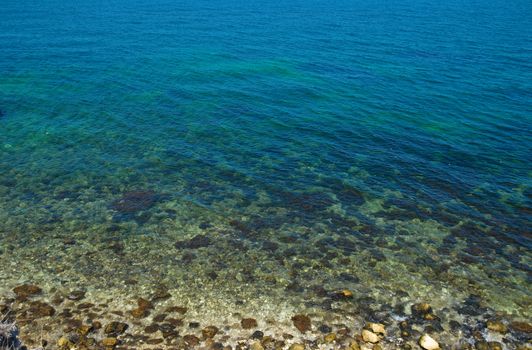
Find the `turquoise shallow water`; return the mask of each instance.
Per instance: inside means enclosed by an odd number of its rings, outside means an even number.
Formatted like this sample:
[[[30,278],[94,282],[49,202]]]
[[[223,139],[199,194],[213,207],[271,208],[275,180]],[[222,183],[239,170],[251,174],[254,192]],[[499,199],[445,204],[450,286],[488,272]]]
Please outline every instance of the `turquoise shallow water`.
[[[429,299],[440,306],[459,305],[472,296],[480,297],[484,306],[525,318],[530,317],[531,210],[532,8],[529,1],[447,2],[426,1],[356,2],[295,1],[290,3],[247,1],[167,1],[47,2],[4,0],[0,26],[0,250],[6,291],[22,280],[50,286],[78,286],[96,293],[147,291],[163,284],[178,296],[186,296],[193,307],[265,309],[306,308],[332,309],[317,289],[351,288],[363,303],[368,298],[383,305]],[[262,298],[256,305],[251,300],[258,295]]]

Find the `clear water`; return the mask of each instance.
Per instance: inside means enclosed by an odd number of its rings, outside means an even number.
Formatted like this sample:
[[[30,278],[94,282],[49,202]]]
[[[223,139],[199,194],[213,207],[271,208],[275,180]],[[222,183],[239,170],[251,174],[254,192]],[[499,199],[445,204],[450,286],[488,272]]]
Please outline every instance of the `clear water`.
[[[324,1],[113,1],[97,2],[3,0],[0,19],[0,258],[4,292],[26,280],[53,288],[84,288],[94,295],[116,295],[118,299],[149,292],[162,286],[202,314],[242,311],[268,314],[310,308],[331,311],[319,289],[350,288],[358,300],[386,305],[426,300],[441,307],[456,307],[473,294],[480,297],[484,306],[525,318],[530,317],[531,233],[532,6],[529,1]]]

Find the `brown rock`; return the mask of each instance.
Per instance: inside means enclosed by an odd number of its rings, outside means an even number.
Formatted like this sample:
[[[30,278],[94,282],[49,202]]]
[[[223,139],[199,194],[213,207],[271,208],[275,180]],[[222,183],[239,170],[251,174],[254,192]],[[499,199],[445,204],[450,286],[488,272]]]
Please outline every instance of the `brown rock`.
[[[432,313],[432,309],[429,303],[416,303],[411,306],[411,309],[412,315],[419,317],[424,317],[424,315]]]
[[[151,334],[157,332],[159,330],[159,326],[156,324],[153,324],[149,325],[144,328],[144,332],[148,334]]]
[[[176,312],[182,314],[184,314],[189,310],[185,307],[174,306],[166,308],[165,312],[169,312],[168,313],[172,312]]]
[[[488,341],[488,346],[490,350],[503,350],[502,344],[498,342],[494,341],[490,341],[489,343]]]
[[[143,318],[147,316],[148,316],[149,312],[147,310],[139,308],[136,308],[130,311],[130,312],[133,317],[138,319]]]
[[[153,304],[148,300],[143,298],[138,298],[137,300],[138,308],[146,310],[151,309],[153,308]]]
[[[219,330],[217,327],[213,326],[206,326],[202,331],[202,335],[204,339],[208,339],[212,338],[217,334]]]
[[[69,300],[76,301],[82,300],[85,296],[85,291],[77,290],[75,291],[73,291],[68,294],[67,297]]]
[[[257,321],[253,318],[245,318],[241,320],[241,325],[243,329],[252,329],[257,327]]]
[[[305,346],[304,344],[296,343],[294,344],[292,344],[289,348],[289,350],[305,350]]]
[[[309,317],[304,315],[297,315],[293,316],[291,320],[292,320],[294,325],[300,332],[304,333],[307,331],[311,330],[311,321]]]
[[[324,337],[324,341],[327,343],[331,343],[335,341],[336,339],[336,334],[334,333],[330,333],[328,334]]]
[[[104,333],[107,334],[114,334],[116,335],[124,333],[128,328],[129,326],[125,323],[120,322],[116,321],[113,321],[106,325],[104,329]]]
[[[58,340],[57,344],[59,348],[63,348],[63,349],[72,347],[74,344],[71,343],[69,339],[63,336]]]
[[[102,345],[106,347],[113,347],[117,345],[118,343],[118,342],[117,338],[110,337],[108,338],[104,338],[102,341]]]
[[[52,316],[55,314],[55,309],[50,305],[40,301],[35,301],[30,303],[30,307],[29,311],[32,315],[34,318],[38,318]]]
[[[505,324],[498,320],[488,320],[487,323],[487,328],[490,330],[500,333],[504,334],[507,333],[508,329],[508,328]]]
[[[519,322],[515,321],[517,322],[513,322],[510,324],[510,328],[514,331],[515,331],[523,333],[532,333],[532,326],[530,323],[524,322]]]
[[[77,333],[82,336],[86,336],[89,333],[94,329],[92,325],[82,325],[76,330],[76,334]]]
[[[199,344],[200,343],[200,339],[196,336],[194,335],[188,334],[183,337],[183,338],[187,345],[188,344],[190,346],[195,346]]]
[[[14,288],[13,291],[16,295],[18,300],[26,300],[28,297],[42,293],[42,289],[36,285],[28,284],[23,284],[25,285],[21,285]]]

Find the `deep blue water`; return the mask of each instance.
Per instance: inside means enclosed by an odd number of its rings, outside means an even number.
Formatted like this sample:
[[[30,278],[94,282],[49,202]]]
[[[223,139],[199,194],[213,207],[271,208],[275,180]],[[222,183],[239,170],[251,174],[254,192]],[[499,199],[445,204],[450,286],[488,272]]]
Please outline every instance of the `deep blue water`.
[[[460,281],[465,278],[494,307],[526,315],[532,241],[531,233],[532,5],[530,1],[312,1],[85,1],[2,1],[0,14],[0,246],[19,249],[21,259],[58,238],[85,233],[77,242],[117,240],[125,243],[135,235],[153,235],[167,241],[182,239],[211,226],[210,235],[227,250],[224,239],[242,241],[269,263],[289,255],[303,259],[310,265],[328,260],[332,271],[344,265],[355,276],[361,267],[358,257],[374,266],[396,263],[427,282],[447,285],[457,296],[471,293]],[[392,289],[409,285],[383,274],[377,283]],[[335,286],[350,284],[331,272],[323,283]],[[69,253],[58,262],[53,253],[39,257],[41,263],[67,263]],[[175,256],[175,248],[156,242],[149,249],[166,249]],[[285,274],[286,261],[269,272]],[[336,259],[338,254],[352,260],[353,266]],[[144,265],[155,268],[159,262],[145,260]],[[80,268],[68,276],[88,273]],[[312,279],[301,274],[297,283]],[[143,259],[133,254],[123,259]],[[259,284],[260,275],[249,279]],[[229,263],[222,270],[235,268]]]

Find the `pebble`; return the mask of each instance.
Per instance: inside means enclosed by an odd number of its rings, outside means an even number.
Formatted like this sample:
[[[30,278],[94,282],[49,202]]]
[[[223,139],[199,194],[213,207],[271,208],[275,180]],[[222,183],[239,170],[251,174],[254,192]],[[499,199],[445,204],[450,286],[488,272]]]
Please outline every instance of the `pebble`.
[[[416,303],[411,306],[411,309],[412,315],[419,317],[423,317],[427,314],[433,313],[432,312],[432,307],[427,303]]]
[[[17,296],[18,299],[27,299],[28,296],[31,296],[39,294],[42,292],[42,289],[36,285],[28,284],[23,284],[25,285],[21,285],[14,288],[13,291]]]
[[[113,321],[106,325],[104,329],[104,333],[107,334],[114,334],[116,335],[124,333],[128,328],[129,327],[126,323],[115,321]]]
[[[305,350],[305,346],[304,344],[296,343],[294,344],[292,344],[289,348],[289,350]]]
[[[254,332],[251,337],[253,339],[262,339],[264,337],[264,333],[262,331],[258,331],[258,330]]]
[[[431,337],[427,334],[425,334],[419,338],[419,344],[423,349],[428,350],[435,350],[440,348],[438,342]]]
[[[252,329],[257,327],[257,321],[253,318],[245,318],[241,320],[241,325],[243,329]]]
[[[113,347],[117,345],[118,343],[118,342],[117,338],[111,337],[109,338],[104,338],[102,341],[102,345],[106,347]]]
[[[73,344],[65,337],[61,337],[58,341],[57,343],[58,347],[63,348],[70,348]]]
[[[523,333],[532,333],[532,325],[529,323],[525,322],[521,322],[515,321],[517,322],[513,322],[510,324],[510,328],[515,331]]]
[[[324,325],[320,325],[318,329],[321,333],[325,333],[326,334],[331,332],[332,330],[333,329],[329,326],[322,324]]]
[[[78,301],[83,299],[85,296],[85,291],[77,290],[73,291],[72,291],[67,295],[67,299],[74,301]]]
[[[55,309],[50,305],[40,301],[35,301],[31,303],[30,304],[29,312],[36,318],[46,317],[53,316],[55,313]]]
[[[378,335],[369,330],[365,329],[363,330],[362,331],[362,339],[366,342],[375,343],[379,342],[380,339]]]
[[[204,339],[208,339],[212,338],[217,334],[219,330],[217,327],[213,326],[206,326],[202,331],[202,335]]]
[[[371,331],[375,333],[384,335],[385,333],[385,327],[383,324],[377,323],[368,323],[367,326]]]
[[[334,333],[330,333],[328,334],[324,337],[324,341],[327,343],[331,343],[335,341],[336,339],[336,334]]]
[[[253,350],[264,350],[264,348],[261,343],[257,341],[258,342],[254,342],[251,346],[250,349]]]
[[[195,346],[199,344],[200,343],[200,339],[196,336],[194,335],[188,334],[183,337],[183,338],[187,345],[188,344],[190,346]]]
[[[349,345],[347,349],[348,350],[360,350],[360,346],[356,340],[352,340],[349,344]]]
[[[506,332],[507,334],[508,328],[505,324],[500,321],[496,320],[488,320],[487,323],[487,328],[490,330],[500,333],[505,334]]]
[[[304,333],[307,331],[311,330],[311,319],[307,316],[299,314],[292,317],[291,321],[292,320],[294,325],[300,332]]]

